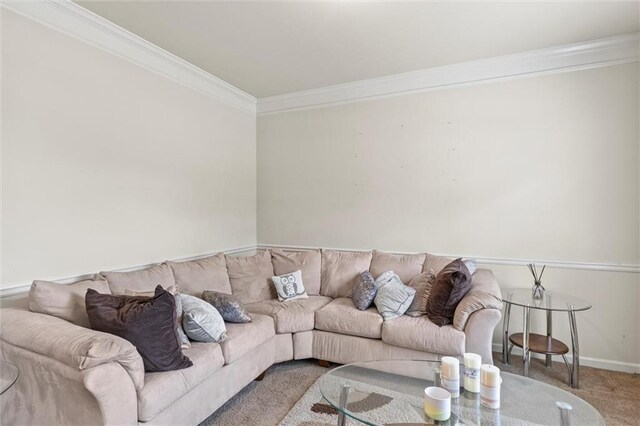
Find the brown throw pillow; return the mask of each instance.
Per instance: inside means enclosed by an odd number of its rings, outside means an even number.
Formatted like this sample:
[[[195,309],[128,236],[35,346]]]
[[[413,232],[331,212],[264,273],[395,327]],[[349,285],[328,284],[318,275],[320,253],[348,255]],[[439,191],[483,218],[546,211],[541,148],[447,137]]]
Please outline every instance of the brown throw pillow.
[[[116,335],[129,341],[136,347],[143,360],[145,371],[150,372],[176,370],[192,366],[192,362],[182,353],[180,340],[176,328],[176,308],[174,296],[161,287],[157,286],[153,297],[133,296],[118,296],[101,294],[92,289],[88,289],[85,298],[87,312],[92,329]]]
[[[437,275],[428,298],[426,309],[426,314],[432,322],[439,326],[447,325],[452,323],[456,308],[460,301],[471,288],[471,275],[461,258],[457,259],[444,267]]]
[[[435,282],[436,278],[435,274],[433,270],[428,270],[430,271],[420,273],[409,282],[408,286],[415,289],[416,293],[412,302],[405,314],[409,316],[416,317],[422,316],[426,314],[426,307],[433,284]]]

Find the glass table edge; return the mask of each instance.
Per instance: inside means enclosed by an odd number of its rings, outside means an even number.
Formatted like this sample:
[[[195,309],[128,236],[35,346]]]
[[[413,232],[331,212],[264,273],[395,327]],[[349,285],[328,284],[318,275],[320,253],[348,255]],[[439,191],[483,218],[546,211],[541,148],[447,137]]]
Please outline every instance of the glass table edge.
[[[535,306],[534,304],[523,303],[512,301],[501,297],[502,302],[507,304],[547,311],[566,312],[574,311],[574,312],[590,310],[594,305],[589,301],[580,297],[570,295],[565,293],[551,291],[546,294],[552,295],[556,295],[570,299],[573,298],[582,304],[574,308],[565,307],[561,308],[557,307],[552,308]],[[531,292],[531,290],[527,288],[519,288],[510,287],[506,288],[501,288],[501,293],[504,294],[511,292],[517,292],[521,293],[526,292]]]

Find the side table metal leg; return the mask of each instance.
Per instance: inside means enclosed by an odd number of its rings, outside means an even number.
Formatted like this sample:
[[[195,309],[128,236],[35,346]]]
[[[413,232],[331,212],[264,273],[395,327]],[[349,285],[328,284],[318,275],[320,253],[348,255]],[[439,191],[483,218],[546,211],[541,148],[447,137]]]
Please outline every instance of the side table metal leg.
[[[523,373],[525,377],[529,377],[530,352],[529,348],[530,318],[530,308],[525,306],[523,316],[523,353],[524,371]]]
[[[348,385],[343,385],[341,389],[340,396],[340,408],[338,411],[338,421],[337,426],[346,426],[346,416],[343,410],[346,410],[350,388]]]
[[[509,363],[509,358],[510,352],[508,349],[509,340],[508,342],[510,316],[511,308],[511,303],[505,303],[505,311],[503,321],[502,344],[502,360],[503,364],[508,365]]]
[[[572,347],[573,363],[571,371],[571,376],[570,385],[574,388],[579,388],[579,344],[575,311],[573,311],[573,306],[571,306],[572,309],[568,311],[570,327],[571,335]]]
[[[547,336],[548,340],[550,340],[552,336],[552,312],[554,311],[548,310],[547,313]],[[547,354],[545,358],[545,366],[547,367],[551,367],[552,365],[552,355],[548,354]]]

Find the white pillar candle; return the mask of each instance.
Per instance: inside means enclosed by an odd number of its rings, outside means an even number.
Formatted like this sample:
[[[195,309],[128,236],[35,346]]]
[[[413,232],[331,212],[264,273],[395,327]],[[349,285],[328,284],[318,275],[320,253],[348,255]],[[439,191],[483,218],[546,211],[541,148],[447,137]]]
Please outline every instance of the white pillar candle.
[[[480,392],[480,382],[479,371],[481,364],[481,356],[477,354],[471,353],[464,353],[464,364],[465,368],[464,379],[464,389],[470,392],[475,393]]]
[[[441,373],[442,377],[445,377],[449,379],[459,378],[459,361],[457,358],[446,356],[441,358]]]
[[[500,386],[501,384],[500,371],[496,366],[486,364],[481,366],[480,371],[480,376],[481,388],[480,392],[481,400],[481,404],[487,408],[496,409],[500,408]]]
[[[494,387],[499,386],[501,381],[500,378],[500,369],[493,365],[485,364],[480,367],[480,379],[482,384],[486,386]]]
[[[445,356],[441,360],[441,371],[440,375],[442,387],[451,393],[451,398],[458,398],[460,394],[460,376],[459,372],[460,364],[457,358]]]

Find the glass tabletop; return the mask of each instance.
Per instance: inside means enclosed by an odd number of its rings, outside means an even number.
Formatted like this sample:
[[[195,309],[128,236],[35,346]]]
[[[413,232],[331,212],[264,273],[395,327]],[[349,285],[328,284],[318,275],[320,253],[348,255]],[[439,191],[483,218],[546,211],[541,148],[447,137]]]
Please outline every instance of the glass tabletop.
[[[344,384],[350,388],[345,415],[368,425],[411,424],[436,424],[424,412],[424,389],[439,381],[439,361],[372,361],[345,365],[334,369],[324,375],[320,386],[323,397],[336,409],[340,410],[340,393]],[[501,408],[496,411],[480,406],[479,394],[464,392],[451,402],[451,416],[448,421],[437,424],[454,425],[524,425],[528,424],[547,425],[560,425],[560,411],[556,405],[558,401],[571,404],[570,419],[572,425],[605,425],[604,420],[597,410],[585,401],[572,394],[550,385],[521,376],[501,372],[502,379],[501,398]]]
[[[592,305],[589,301],[575,296],[549,291],[547,291],[542,299],[533,299],[531,289],[515,288],[506,288],[501,290],[503,302],[515,305],[537,309],[553,311],[581,311],[590,309]]]
[[[0,395],[6,391],[15,383],[17,379],[19,374],[18,369],[14,364],[4,361],[0,361]]]

